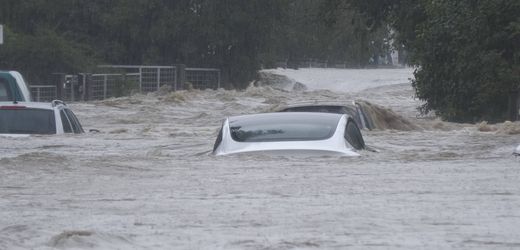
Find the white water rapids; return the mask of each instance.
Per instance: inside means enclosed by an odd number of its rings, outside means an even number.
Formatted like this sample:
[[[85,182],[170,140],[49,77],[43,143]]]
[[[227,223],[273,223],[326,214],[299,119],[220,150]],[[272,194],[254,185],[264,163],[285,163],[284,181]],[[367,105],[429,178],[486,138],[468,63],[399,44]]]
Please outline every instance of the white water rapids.
[[[95,102],[69,104],[86,129],[100,129],[100,133],[57,136],[33,136],[29,138],[0,138],[0,249],[348,249],[520,249],[520,160],[511,154],[520,141],[519,123],[487,124],[454,124],[432,119],[416,119],[419,101],[415,100],[408,78],[412,77],[410,69],[356,70],[301,69],[267,71],[288,77],[305,85],[308,90],[282,90],[269,86],[251,87],[244,91],[200,90],[148,94]],[[408,131],[386,130],[363,131],[365,142],[380,152],[362,152],[358,158],[241,156],[216,157],[210,154],[220,123],[227,116],[271,111],[281,106],[308,100],[347,102],[359,99],[392,109],[422,129]]]

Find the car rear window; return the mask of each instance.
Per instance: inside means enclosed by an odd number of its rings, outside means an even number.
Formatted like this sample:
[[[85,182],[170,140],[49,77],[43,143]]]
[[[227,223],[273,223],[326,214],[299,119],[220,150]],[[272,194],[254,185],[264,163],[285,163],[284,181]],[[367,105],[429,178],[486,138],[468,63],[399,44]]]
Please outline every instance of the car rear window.
[[[54,113],[52,110],[25,108],[27,109],[0,109],[0,134],[56,134],[56,127]]]
[[[331,106],[317,105],[315,106],[306,106],[292,107],[281,110],[280,112],[315,112],[332,113],[336,113],[340,114],[344,113],[343,108],[342,106]]]
[[[274,117],[262,117],[258,119],[246,119],[242,120],[238,119],[230,122],[230,131],[232,139],[238,142],[261,142],[284,141],[298,141],[321,140],[330,138],[334,133],[341,116],[320,116],[318,120],[316,117],[296,116],[286,116],[281,115]]]

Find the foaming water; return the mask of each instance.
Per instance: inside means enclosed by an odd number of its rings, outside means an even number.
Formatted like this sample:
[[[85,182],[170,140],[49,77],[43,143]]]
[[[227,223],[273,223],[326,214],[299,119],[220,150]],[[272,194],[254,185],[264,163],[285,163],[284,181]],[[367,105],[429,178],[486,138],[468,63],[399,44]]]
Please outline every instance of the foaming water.
[[[52,237],[48,244],[49,248],[50,247],[62,249],[90,249],[95,248],[112,249],[131,248],[135,248],[135,245],[131,244],[129,241],[122,237],[108,234],[84,230],[67,230],[57,235]]]
[[[0,138],[0,249],[132,249],[261,249],[316,248],[320,249],[369,248],[439,249],[516,248],[519,239],[520,211],[519,161],[510,154],[520,141],[517,123],[487,124],[493,129],[483,129],[481,124],[455,124],[434,119],[418,119],[417,107],[422,103],[412,98],[413,92],[405,77],[395,84],[383,86],[385,79],[394,82],[396,74],[375,70],[370,72],[378,86],[360,91],[300,90],[277,89],[268,85],[252,86],[243,91],[211,90],[186,90],[173,93],[163,92],[70,105],[86,129],[97,129],[102,132],[81,135],[37,136],[26,138]],[[313,100],[350,103],[354,100],[364,100],[367,109],[385,119],[377,122],[383,129],[362,132],[367,144],[378,152],[361,152],[362,157],[317,157],[254,155],[213,156],[211,152],[219,127],[226,116],[273,111],[280,106]]]
[[[355,101],[360,107],[363,113],[371,127],[382,130],[391,129],[408,131],[409,130],[417,130],[421,128],[414,124],[405,118],[397,114],[393,111],[374,104],[370,103],[366,101]]]

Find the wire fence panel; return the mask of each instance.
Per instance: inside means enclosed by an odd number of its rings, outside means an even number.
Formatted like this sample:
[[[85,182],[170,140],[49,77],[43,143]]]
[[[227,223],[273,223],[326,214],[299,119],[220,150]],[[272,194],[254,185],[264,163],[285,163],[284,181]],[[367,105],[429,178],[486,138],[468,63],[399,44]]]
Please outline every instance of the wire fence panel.
[[[158,69],[152,68],[142,68],[141,71],[141,92],[151,92],[159,90],[160,84],[160,73],[158,73]]]
[[[58,99],[57,96],[57,90],[56,86],[50,85],[33,85],[29,87],[31,88],[30,89],[33,101],[38,102],[49,102],[53,100]]]
[[[59,78],[54,86],[49,85],[44,87],[39,86],[35,86],[31,90],[35,100],[48,101],[56,99],[60,99],[66,101],[79,101],[98,100],[129,95],[137,91],[142,92],[152,92],[160,90],[164,86],[169,86],[174,91],[182,89],[186,83],[197,89],[218,89],[221,85],[221,73],[219,69],[205,68],[185,68],[185,65],[180,64],[176,66],[146,66],[124,65],[103,65],[99,66],[105,72],[93,74],[87,73],[82,73],[74,75],[56,74]]]
[[[163,67],[150,68],[140,68],[141,76],[141,92],[149,92],[158,91],[161,86],[167,85],[174,86],[175,82],[176,74],[174,67],[167,68]]]
[[[106,74],[92,74],[90,80],[90,89],[91,93],[90,94],[90,98],[93,100],[101,100],[106,98],[106,86],[107,78]]]
[[[100,100],[112,97],[116,97],[131,93],[134,90],[138,90],[138,83],[140,78],[140,74],[131,73],[129,74],[92,74],[89,81],[90,93],[90,99],[95,100]]]
[[[216,89],[220,88],[220,69],[194,68],[186,68],[186,83],[191,84],[192,87],[196,89]]]
[[[98,67],[105,70],[103,71],[117,72],[124,73],[128,75],[135,75],[135,74],[139,76],[137,81],[138,85],[138,89],[142,92],[149,92],[158,91],[162,86],[167,85],[171,86],[174,88],[176,87],[177,71],[175,66],[155,66],[133,65],[101,65]]]
[[[139,84],[139,80],[141,76],[139,73],[128,73],[130,74],[125,74],[124,78],[126,83],[128,83],[129,84],[125,86],[128,88],[128,87],[132,88],[130,92],[136,91],[140,91]]]
[[[115,92],[116,88],[116,84],[121,84],[121,83],[124,79],[123,80],[123,75],[119,74],[107,74],[106,77],[106,83],[104,86],[104,99],[108,98],[113,97],[117,94]]]
[[[174,67],[170,67],[172,68],[159,68],[159,82],[160,86],[169,85],[173,87],[175,87],[176,83],[176,68]]]

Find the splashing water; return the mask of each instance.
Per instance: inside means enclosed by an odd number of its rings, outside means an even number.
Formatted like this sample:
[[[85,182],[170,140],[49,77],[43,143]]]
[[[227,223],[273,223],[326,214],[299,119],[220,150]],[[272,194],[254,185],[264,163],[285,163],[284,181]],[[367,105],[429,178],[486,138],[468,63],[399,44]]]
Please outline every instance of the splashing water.
[[[275,72],[307,86],[307,91],[273,88],[267,83],[241,91],[213,90],[195,90],[142,95],[70,105],[87,130],[95,127],[102,132],[82,135],[34,136],[27,138],[0,138],[0,249],[53,249],[58,248],[139,249],[264,249],[315,248],[319,249],[370,248],[433,249],[512,249],[520,247],[520,183],[520,161],[512,156],[513,149],[519,144],[518,123],[493,124],[497,129],[482,133],[476,124],[455,124],[433,119],[417,119],[418,100],[413,99],[413,91],[407,82],[411,74],[409,69],[383,70],[329,70],[307,69],[303,71]],[[279,106],[312,100],[350,103],[354,100],[363,100],[363,106],[382,129],[362,132],[366,143],[377,149],[378,153],[362,151],[358,158],[249,155],[214,157],[210,152],[222,121],[226,116],[270,111]]]
[[[405,118],[397,114],[393,111],[371,103],[366,101],[359,100],[355,102],[361,107],[363,115],[366,119],[370,127],[381,130],[389,129],[400,130],[404,131],[417,130],[421,128],[419,126],[412,123]]]

